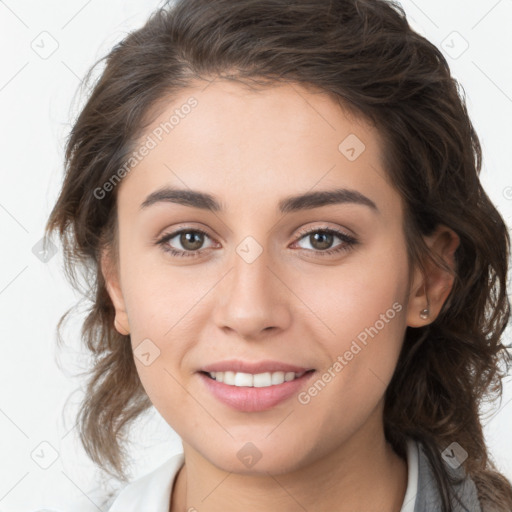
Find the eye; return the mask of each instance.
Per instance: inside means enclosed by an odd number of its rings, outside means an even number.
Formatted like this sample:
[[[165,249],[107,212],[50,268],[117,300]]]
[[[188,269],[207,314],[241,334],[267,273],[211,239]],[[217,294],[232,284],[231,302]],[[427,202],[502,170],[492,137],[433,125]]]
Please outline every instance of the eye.
[[[322,256],[327,256],[343,252],[348,251],[358,243],[357,239],[341,231],[331,228],[323,227],[321,228],[314,228],[302,231],[300,234],[302,235],[295,243],[302,241],[303,239],[309,242],[313,249],[305,249],[309,251],[312,250]],[[334,238],[340,239],[343,242],[331,248]]]
[[[204,238],[206,237],[210,238],[206,232],[197,228],[192,229],[182,229],[165,235],[156,243],[162,246],[163,250],[169,253],[173,256],[180,257],[193,257],[201,255],[199,251],[204,242]],[[173,239],[177,239],[175,243],[180,244],[183,249],[176,249],[168,245]]]

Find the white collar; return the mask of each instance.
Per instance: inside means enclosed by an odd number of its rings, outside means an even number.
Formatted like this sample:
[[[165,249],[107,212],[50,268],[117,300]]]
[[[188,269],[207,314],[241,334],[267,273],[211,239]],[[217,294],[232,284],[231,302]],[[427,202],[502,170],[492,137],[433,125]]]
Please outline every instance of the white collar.
[[[406,451],[408,471],[408,481],[406,491],[400,512],[414,512],[418,486],[419,464],[418,444],[412,439],[408,437],[407,442]]]
[[[184,453],[182,452],[173,456],[163,464],[151,472],[128,484],[118,495],[108,512],[134,512],[144,510],[150,510],[153,512],[169,512],[169,508],[173,485],[179,470],[184,465]]]

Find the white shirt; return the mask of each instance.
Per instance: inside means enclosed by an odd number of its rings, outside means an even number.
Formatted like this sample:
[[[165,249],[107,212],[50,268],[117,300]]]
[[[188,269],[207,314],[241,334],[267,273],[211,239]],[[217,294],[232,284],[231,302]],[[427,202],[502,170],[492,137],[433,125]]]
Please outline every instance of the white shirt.
[[[139,512],[143,510],[154,512],[169,512],[170,500],[174,483],[177,475],[184,462],[184,453],[178,453],[156,469],[132,482],[122,489],[107,512]],[[400,512],[414,512],[418,483],[418,463],[419,457],[418,446],[415,441],[407,439],[408,482],[404,500]]]

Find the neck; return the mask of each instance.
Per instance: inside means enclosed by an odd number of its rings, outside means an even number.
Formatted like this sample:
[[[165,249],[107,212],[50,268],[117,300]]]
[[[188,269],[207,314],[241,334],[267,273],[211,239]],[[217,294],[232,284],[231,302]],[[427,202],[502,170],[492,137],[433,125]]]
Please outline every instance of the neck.
[[[361,430],[335,450],[311,463],[292,472],[279,474],[251,475],[227,472],[211,464],[189,445],[184,443],[185,464],[177,475],[172,492],[170,512],[179,512],[199,510],[203,512],[233,512],[248,508],[255,512],[279,509],[283,512],[335,510],[339,512],[352,512],[356,510],[378,510],[382,512],[400,512],[407,487],[407,462],[398,456],[387,441],[381,428],[381,435],[364,436]]]

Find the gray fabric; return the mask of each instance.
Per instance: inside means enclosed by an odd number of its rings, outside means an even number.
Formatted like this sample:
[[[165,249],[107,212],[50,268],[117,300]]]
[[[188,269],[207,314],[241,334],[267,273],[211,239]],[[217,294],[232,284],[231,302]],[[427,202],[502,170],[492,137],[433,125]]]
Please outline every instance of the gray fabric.
[[[441,497],[437,485],[434,474],[430,466],[428,457],[423,447],[422,443],[418,443],[419,453],[418,489],[414,512],[439,512],[442,510],[441,505]],[[460,499],[461,504],[453,497],[452,502],[453,512],[483,512],[478,498],[476,486],[471,478],[466,475],[462,465],[455,469],[447,464],[448,472],[455,476],[464,478],[462,483],[453,487],[453,489]]]

